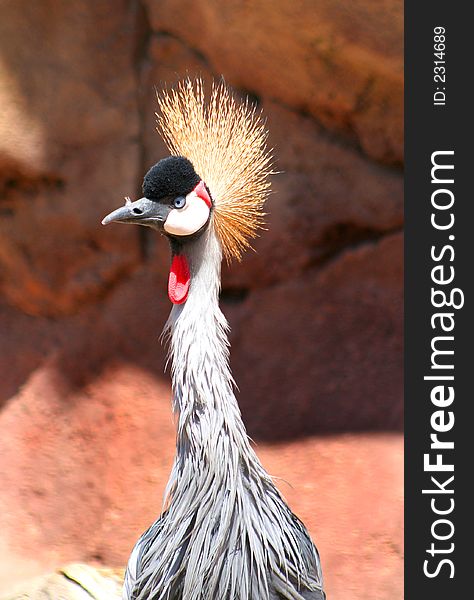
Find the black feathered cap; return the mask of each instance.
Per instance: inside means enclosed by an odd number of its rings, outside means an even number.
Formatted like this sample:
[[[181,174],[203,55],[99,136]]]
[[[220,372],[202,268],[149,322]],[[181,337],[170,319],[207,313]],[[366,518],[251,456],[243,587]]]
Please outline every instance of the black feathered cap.
[[[161,160],[151,168],[145,175],[142,188],[144,197],[153,200],[157,200],[169,196],[185,196],[193,190],[199,182],[200,178],[196,173],[192,164],[189,160],[181,156],[170,156]]]

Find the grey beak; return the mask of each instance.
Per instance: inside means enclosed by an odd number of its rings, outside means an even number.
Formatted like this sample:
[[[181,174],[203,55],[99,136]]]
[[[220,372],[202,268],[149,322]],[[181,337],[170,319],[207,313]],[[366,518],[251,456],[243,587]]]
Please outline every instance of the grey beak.
[[[166,219],[172,207],[143,197],[131,203],[127,198],[125,205],[115,210],[109,214],[102,220],[102,224],[106,225],[112,222],[137,224],[160,228]]]

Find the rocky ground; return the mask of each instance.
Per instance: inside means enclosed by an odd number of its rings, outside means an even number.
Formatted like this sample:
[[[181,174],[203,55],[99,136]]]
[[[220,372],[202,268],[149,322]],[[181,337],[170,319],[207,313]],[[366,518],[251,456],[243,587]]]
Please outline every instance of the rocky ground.
[[[120,600],[123,577],[123,573],[118,570],[96,568],[84,564],[75,563],[65,566],[48,575],[39,576],[18,585],[7,594],[1,596],[1,600],[91,600]]]
[[[294,509],[308,524],[320,548],[330,600],[394,600],[402,597],[402,255],[403,251],[402,158],[403,12],[399,1],[300,0],[290,3],[270,1],[213,3],[209,0],[99,0],[95,2],[52,0],[30,3],[22,0],[2,3],[0,23],[0,389],[0,590],[7,591],[13,583],[79,561],[94,565],[123,566],[137,534],[157,516],[173,453],[174,439],[164,355],[157,338],[170,308],[165,292],[169,258],[165,241],[142,228],[100,227],[100,219],[127,195],[138,197],[144,171],[166,153],[154,129],[154,87],[197,72],[207,80],[222,75],[241,95],[249,94],[265,113],[278,169],[268,207],[268,227],[242,263],[223,270],[222,306],[232,326],[232,364],[244,417],[262,459]]]

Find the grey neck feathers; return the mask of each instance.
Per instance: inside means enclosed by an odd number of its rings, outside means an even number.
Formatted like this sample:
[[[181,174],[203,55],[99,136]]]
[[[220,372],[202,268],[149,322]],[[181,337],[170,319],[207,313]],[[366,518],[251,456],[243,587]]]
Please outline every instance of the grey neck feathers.
[[[256,458],[249,444],[233,389],[234,383],[229,366],[228,324],[219,307],[219,298],[222,255],[220,245],[213,231],[211,227],[201,237],[187,246],[186,253],[191,273],[191,285],[187,300],[183,305],[174,305],[165,328],[170,336],[170,356],[172,364],[173,406],[179,416],[178,425],[176,467],[188,458],[199,456],[206,462],[205,468],[212,469],[216,464],[217,440],[227,436],[232,448]],[[219,461],[224,461],[231,453],[218,457]]]
[[[165,511],[139,541],[130,560],[125,586],[125,598],[134,584],[140,591],[134,598],[205,600],[217,599],[256,600],[322,598],[319,566],[316,552],[304,528],[288,508],[249,444],[233,389],[233,382],[229,367],[228,326],[218,304],[220,284],[221,250],[212,227],[198,239],[187,246],[186,251],[191,273],[191,285],[186,303],[173,307],[165,329],[170,335],[174,408],[178,415],[177,451],[165,498]],[[315,590],[317,595],[302,596],[298,589]]]

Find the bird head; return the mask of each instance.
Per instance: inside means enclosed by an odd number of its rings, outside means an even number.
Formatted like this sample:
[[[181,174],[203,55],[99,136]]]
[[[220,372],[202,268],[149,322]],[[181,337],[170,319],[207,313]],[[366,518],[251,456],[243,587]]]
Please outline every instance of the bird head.
[[[204,231],[208,225],[213,205],[210,193],[189,160],[180,156],[171,156],[161,160],[148,171],[144,178],[142,189],[143,197],[133,202],[126,198],[125,205],[108,214],[102,221],[104,225],[113,222],[143,225],[156,229],[178,242],[185,242],[190,236],[195,237]]]
[[[195,239],[203,233],[209,225],[213,204],[210,194],[205,184],[195,171],[193,165],[187,158],[180,156],[170,156],[159,161],[145,175],[142,188],[143,197],[133,202],[127,197],[124,205],[106,216],[101,223],[105,225],[112,222],[144,225],[160,231],[170,239],[173,256],[170,273],[168,289],[170,300],[177,305],[186,301],[190,283],[189,266],[183,250],[186,242]]]
[[[125,204],[105,217],[102,221],[104,225],[113,222],[138,224],[148,226],[158,230],[170,239],[173,256],[168,286],[169,296],[173,303],[180,304],[186,301],[190,283],[190,275],[185,250],[188,243],[201,236],[208,228],[212,228],[228,261],[234,258],[239,259],[262,224],[262,209],[269,190],[267,176],[271,174],[271,154],[266,148],[266,129],[255,109],[248,103],[238,103],[223,82],[213,86],[210,98],[206,103],[202,80],[180,82],[177,88],[158,96],[158,128],[172,155],[161,160],[148,171],[143,182],[143,197],[133,202],[127,198]]]

